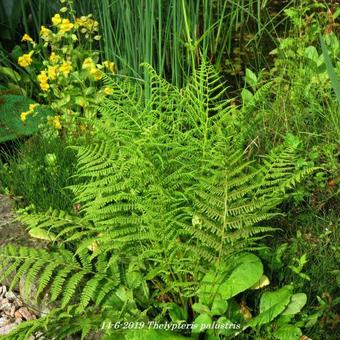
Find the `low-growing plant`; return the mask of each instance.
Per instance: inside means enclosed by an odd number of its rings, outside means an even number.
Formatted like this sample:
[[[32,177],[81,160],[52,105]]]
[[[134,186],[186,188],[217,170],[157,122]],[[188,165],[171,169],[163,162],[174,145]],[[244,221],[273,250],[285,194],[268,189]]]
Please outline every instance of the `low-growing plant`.
[[[14,141],[7,147],[3,143],[0,147],[0,188],[1,192],[15,198],[19,207],[31,205],[31,209],[38,211],[43,211],[52,206],[72,212],[72,194],[63,188],[70,183],[69,178],[75,172],[75,154],[70,150],[66,149],[66,142],[55,136],[43,136],[39,134],[25,141],[21,140]]]
[[[251,252],[260,247],[258,241],[276,229],[263,223],[280,213],[276,208],[286,198],[286,192],[314,169],[310,168],[298,170],[296,166],[295,141],[291,139],[268,155],[260,165],[247,161],[243,150],[236,147],[238,136],[238,117],[233,116],[229,103],[224,97],[226,88],[212,66],[204,60],[183,89],[178,89],[159,77],[152,68],[146,65],[152,86],[149,99],[143,98],[143,89],[129,81],[106,79],[107,85],[113,89],[112,98],[99,108],[102,118],[96,121],[96,138],[90,146],[74,147],[78,154],[77,184],[68,187],[74,192],[77,211],[72,214],[52,208],[45,212],[23,214],[20,219],[26,224],[31,235],[50,241],[53,251],[26,248],[9,245],[1,249],[0,256],[3,266],[1,278],[12,276],[12,289],[21,276],[25,276],[27,289],[35,282],[37,288],[36,299],[41,299],[47,290],[50,294],[50,300],[58,305],[45,317],[19,325],[7,339],[27,338],[39,332],[46,336],[62,338],[70,334],[80,334],[83,339],[92,331],[101,331],[106,337],[129,338],[144,335],[150,338],[180,338],[184,336],[217,338],[221,335],[232,336],[261,332],[263,326],[284,315],[286,320],[280,322],[278,340],[287,328],[293,327],[293,332],[301,335],[301,330],[293,322],[293,315],[299,312],[307,300],[304,294],[294,292],[293,286],[288,285],[277,290],[263,293],[254,317],[250,314],[245,301],[239,295],[252,288],[262,288],[269,284],[260,259]],[[151,325],[171,324],[172,329],[160,330]],[[132,321],[135,329],[128,329]],[[191,329],[184,329],[185,325],[192,325]]]

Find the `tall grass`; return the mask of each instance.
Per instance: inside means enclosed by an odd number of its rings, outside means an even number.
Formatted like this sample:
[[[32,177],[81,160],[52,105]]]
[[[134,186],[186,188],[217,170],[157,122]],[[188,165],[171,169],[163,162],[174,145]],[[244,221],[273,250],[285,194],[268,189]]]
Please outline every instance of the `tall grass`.
[[[272,31],[276,28],[266,11],[267,1],[255,0],[199,0],[195,1],[175,0],[128,0],[124,1],[108,0],[94,0],[90,2],[100,20],[103,32],[102,49],[106,58],[116,60],[120,72],[143,78],[139,65],[143,62],[148,62],[163,76],[169,79],[176,85],[181,85],[185,74],[189,73],[192,68],[192,59],[196,62],[200,59],[200,52],[220,69],[232,50],[233,33],[251,21],[257,37],[265,33],[273,38]]]

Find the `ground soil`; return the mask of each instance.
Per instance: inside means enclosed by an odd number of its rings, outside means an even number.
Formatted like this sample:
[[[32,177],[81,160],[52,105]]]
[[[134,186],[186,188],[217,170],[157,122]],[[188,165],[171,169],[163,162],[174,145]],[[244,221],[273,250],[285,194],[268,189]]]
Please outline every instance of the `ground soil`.
[[[14,201],[8,197],[0,194],[0,246],[10,243],[14,243],[18,245],[25,246],[33,246],[37,245],[37,241],[31,238],[24,228],[20,222],[15,221],[16,215],[14,211]]]

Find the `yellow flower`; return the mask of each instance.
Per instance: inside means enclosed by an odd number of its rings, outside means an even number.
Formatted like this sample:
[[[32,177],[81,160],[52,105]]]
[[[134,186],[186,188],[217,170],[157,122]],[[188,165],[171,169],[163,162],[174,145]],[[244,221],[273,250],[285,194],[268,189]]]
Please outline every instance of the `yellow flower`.
[[[53,25],[57,26],[58,25],[62,22],[62,20],[60,16],[60,14],[56,13],[58,14],[56,14],[52,17],[52,21]]]
[[[60,117],[58,116],[53,116],[55,117],[50,117],[48,118],[48,122],[56,129],[60,130],[62,127],[62,125],[60,121]]]
[[[24,34],[24,35],[21,40],[22,42],[26,41],[31,42],[33,42],[33,40],[28,34]]]
[[[25,122],[27,118],[27,116],[32,112],[29,111],[25,111],[27,112],[22,112],[20,116],[21,120],[21,121]]]
[[[58,57],[55,52],[52,52],[49,58],[49,60],[53,63],[55,63],[58,59]]]
[[[50,87],[48,83],[40,83],[40,88],[44,91],[48,91],[49,87]]]
[[[39,104],[35,103],[33,104],[29,104],[29,110],[25,112],[22,112],[20,116],[21,119],[24,123],[26,120],[28,115],[29,115],[33,113],[35,109]]]
[[[73,27],[74,26],[73,23],[70,22],[69,19],[63,19],[61,24],[59,26],[59,32],[61,33],[65,33],[71,30]]]
[[[98,80],[102,79],[102,74],[100,70],[94,67],[95,68],[90,69],[90,74],[95,77],[96,80]]]
[[[75,21],[75,28],[77,29],[82,26],[84,25],[85,20],[81,18],[84,18],[82,17],[80,18],[76,18]]]
[[[82,65],[82,69],[89,70],[95,67],[95,64],[93,60],[91,59],[93,58],[88,57],[90,58],[86,58],[83,63]]]
[[[51,30],[46,28],[45,26],[41,26],[40,35],[43,38],[41,39],[48,40],[49,40],[50,36],[53,34]]]
[[[39,75],[38,74],[37,78],[39,82],[44,83],[48,81],[48,75],[47,77],[46,71],[41,71]]]
[[[63,61],[62,65],[59,67],[59,71],[62,72],[65,77],[69,77],[68,76],[72,69],[72,66],[70,62]]]
[[[35,103],[33,104],[29,104],[29,110],[32,114],[35,109],[39,104]]]
[[[112,95],[113,93],[113,89],[110,87],[106,87],[103,89],[103,93],[106,95]]]
[[[77,29],[81,27],[84,28],[80,31],[83,33],[86,33],[87,31],[88,30],[92,32],[93,31],[98,31],[99,25],[99,23],[88,16],[83,16],[79,18],[76,18],[75,23],[75,28]]]
[[[110,71],[113,73],[115,73],[115,63],[110,61],[105,61],[103,62],[103,66],[104,66]]]
[[[57,76],[57,66],[49,66],[48,69],[48,78],[52,80],[55,80]]]
[[[41,89],[44,91],[48,91],[49,87],[50,87],[48,83],[48,77],[46,73],[46,71],[41,71],[39,75],[37,77],[38,80],[40,84],[39,84]]]
[[[32,62],[32,57],[31,57],[33,53],[33,51],[32,50],[29,54],[25,54],[19,57],[18,59],[18,63],[20,66],[25,68],[29,66]]]

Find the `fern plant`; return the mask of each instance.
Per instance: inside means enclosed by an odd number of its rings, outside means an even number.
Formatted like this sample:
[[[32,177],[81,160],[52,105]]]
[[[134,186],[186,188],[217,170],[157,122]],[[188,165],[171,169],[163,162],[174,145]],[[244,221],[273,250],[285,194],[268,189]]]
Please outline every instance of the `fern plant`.
[[[82,332],[84,337],[92,330],[98,330],[107,322],[167,320],[192,322],[197,315],[192,306],[199,301],[203,286],[207,284],[206,277],[212,269],[225,268],[226,275],[235,275],[235,266],[226,268],[226,264],[247,262],[251,266],[248,278],[239,289],[232,288],[232,294],[222,295],[223,300],[229,299],[255,284],[263,273],[262,265],[256,256],[246,253],[258,247],[258,240],[274,230],[263,222],[278,214],[276,207],[285,199],[285,191],[313,170],[295,171],[295,145],[289,143],[276,150],[261,164],[247,161],[242,150],[237,128],[239,123],[225,98],[226,87],[210,64],[203,60],[184,88],[180,89],[160,78],[150,66],[146,65],[151,81],[151,95],[146,101],[141,87],[123,79],[106,79],[107,85],[113,88],[113,96],[100,108],[101,118],[95,122],[97,129],[96,140],[90,145],[74,148],[78,154],[78,169],[74,176],[75,184],[69,188],[75,194],[78,211],[73,217],[64,212],[51,209],[45,213],[27,214],[21,216],[31,235],[49,240],[55,249],[51,252],[8,246],[1,249],[0,257],[4,264],[2,277],[8,277],[14,271],[13,288],[21,275],[25,275],[27,288],[37,280],[37,300],[48,292],[51,300],[59,304],[58,309],[52,310],[50,316],[19,326],[9,338],[25,338],[25,334],[35,334],[39,332],[61,338],[69,334]],[[122,339],[128,330],[119,329]],[[214,304],[213,299],[204,302]]]

